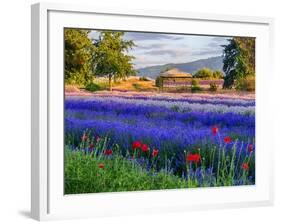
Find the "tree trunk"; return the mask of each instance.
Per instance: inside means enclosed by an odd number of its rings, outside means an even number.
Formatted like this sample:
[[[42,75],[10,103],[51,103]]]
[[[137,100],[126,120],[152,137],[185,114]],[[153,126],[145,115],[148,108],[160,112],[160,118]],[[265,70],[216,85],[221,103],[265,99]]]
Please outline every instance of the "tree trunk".
[[[112,91],[112,75],[109,75],[109,91]]]

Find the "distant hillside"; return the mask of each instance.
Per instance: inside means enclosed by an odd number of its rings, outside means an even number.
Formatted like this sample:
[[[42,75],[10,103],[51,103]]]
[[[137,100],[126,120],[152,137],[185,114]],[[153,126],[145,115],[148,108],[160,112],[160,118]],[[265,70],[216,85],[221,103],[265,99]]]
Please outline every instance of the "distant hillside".
[[[204,67],[207,67],[213,70],[222,70],[223,64],[223,58],[220,56],[216,57],[214,57],[206,59],[203,59],[191,62],[185,63],[173,64],[169,64],[154,66],[138,69],[138,76],[146,76],[151,78],[154,79],[159,75],[161,71],[169,67],[177,68],[185,72],[187,72],[193,74],[198,70]]]

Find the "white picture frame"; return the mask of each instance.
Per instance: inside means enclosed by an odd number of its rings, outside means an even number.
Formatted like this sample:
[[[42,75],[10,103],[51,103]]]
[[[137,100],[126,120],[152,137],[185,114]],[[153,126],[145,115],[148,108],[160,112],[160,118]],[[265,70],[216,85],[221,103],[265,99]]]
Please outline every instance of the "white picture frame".
[[[182,211],[194,209],[203,209],[273,205],[273,148],[270,139],[270,133],[265,130],[270,127],[268,123],[271,109],[267,104],[267,98],[270,94],[270,77],[273,72],[271,67],[273,44],[273,19],[269,18],[207,14],[183,12],[149,11],[140,10],[110,9],[98,9],[94,7],[43,3],[32,5],[32,124],[31,175],[32,179],[31,188],[31,213],[33,218],[39,220],[126,215],[128,213],[132,214]],[[64,27],[90,28],[181,33],[240,36],[251,36],[256,37],[256,71],[257,75],[256,88],[256,146],[257,150],[256,167],[257,180],[255,186],[224,187],[197,189],[133,192],[108,193],[77,195],[63,195],[63,140],[61,131],[63,126],[63,40],[62,32]]]

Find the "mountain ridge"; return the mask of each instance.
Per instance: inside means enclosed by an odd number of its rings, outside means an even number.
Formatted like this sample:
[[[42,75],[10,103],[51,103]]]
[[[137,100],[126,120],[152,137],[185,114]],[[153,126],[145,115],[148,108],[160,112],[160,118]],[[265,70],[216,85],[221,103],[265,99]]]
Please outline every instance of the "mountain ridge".
[[[137,69],[139,77],[140,76],[145,76],[154,79],[160,74],[160,72],[167,68],[171,67],[173,68],[177,68],[185,72],[187,72],[193,74],[200,69],[204,67],[211,68],[209,69],[216,70],[221,70],[222,72],[223,62],[223,57],[221,56],[215,56],[217,57],[212,57],[204,59],[200,59],[195,61],[184,63],[171,63],[160,65],[144,67],[144,68]]]

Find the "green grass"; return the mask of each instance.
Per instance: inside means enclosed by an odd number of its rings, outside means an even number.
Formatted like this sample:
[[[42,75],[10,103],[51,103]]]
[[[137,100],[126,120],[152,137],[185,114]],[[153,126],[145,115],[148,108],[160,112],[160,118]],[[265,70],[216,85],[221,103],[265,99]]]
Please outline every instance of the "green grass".
[[[131,191],[154,190],[221,186],[230,186],[237,185],[234,180],[239,180],[241,185],[250,185],[254,183],[249,179],[249,171],[255,167],[254,162],[255,161],[253,152],[242,156],[236,151],[241,152],[241,149],[237,149],[236,142],[231,149],[225,150],[226,144],[219,147],[208,144],[203,148],[190,151],[184,151],[184,159],[191,153],[199,153],[201,157],[201,163],[187,162],[181,167],[180,172],[175,172],[169,168],[173,156],[164,151],[160,151],[156,157],[151,155],[151,151],[148,153],[137,150],[129,150],[125,151],[116,144],[109,146],[110,139],[107,137],[102,137],[98,140],[94,137],[90,137],[91,133],[85,130],[84,134],[87,138],[82,140],[73,151],[74,140],[69,136],[66,136],[65,155],[65,172],[64,170],[65,190],[66,194]],[[250,170],[243,170],[241,166],[243,162],[249,164]],[[108,148],[112,149],[112,155],[104,154]],[[200,177],[196,175],[196,169],[198,172],[200,168]],[[210,172],[208,167],[213,167],[214,170]],[[91,145],[95,146],[90,152]],[[146,170],[148,164],[150,169]],[[140,160],[145,162],[141,164]]]
[[[71,152],[70,150],[66,150],[65,157],[65,193],[68,194],[89,193],[106,192],[132,191],[168,189],[185,188],[196,187],[199,185],[194,180],[185,180],[163,170],[159,172],[147,171],[137,164],[121,156],[117,155],[110,158],[104,158],[104,156],[93,156],[93,154],[87,154],[82,151]],[[104,164],[104,168],[99,168],[99,164]]]
[[[100,91],[100,90],[104,90],[108,89],[108,83],[106,82],[94,82],[87,84],[85,87],[85,89],[91,92]]]

